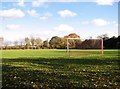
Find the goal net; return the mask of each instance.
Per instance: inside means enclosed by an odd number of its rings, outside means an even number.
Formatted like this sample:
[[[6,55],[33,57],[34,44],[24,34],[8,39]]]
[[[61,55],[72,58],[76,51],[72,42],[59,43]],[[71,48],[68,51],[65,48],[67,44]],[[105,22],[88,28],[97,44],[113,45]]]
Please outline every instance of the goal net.
[[[70,56],[79,56],[84,55],[85,56],[86,55],[103,54],[103,39],[87,39],[73,38],[67,38],[67,54]]]

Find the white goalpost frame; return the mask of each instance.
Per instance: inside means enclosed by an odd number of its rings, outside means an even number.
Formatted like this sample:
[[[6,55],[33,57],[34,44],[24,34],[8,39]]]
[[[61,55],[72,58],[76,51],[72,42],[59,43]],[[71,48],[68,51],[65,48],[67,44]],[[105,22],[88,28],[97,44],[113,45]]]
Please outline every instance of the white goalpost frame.
[[[71,39],[75,40],[77,39],[77,40],[81,38],[67,38],[67,52],[68,54],[70,49],[69,48],[69,40],[73,40]],[[92,39],[95,40],[101,40],[101,53],[103,56],[104,52],[103,41],[102,37],[101,39]],[[86,38],[86,40],[87,40],[87,39]]]
[[[67,53],[69,53],[69,40],[74,39],[81,39],[79,38],[67,38]]]

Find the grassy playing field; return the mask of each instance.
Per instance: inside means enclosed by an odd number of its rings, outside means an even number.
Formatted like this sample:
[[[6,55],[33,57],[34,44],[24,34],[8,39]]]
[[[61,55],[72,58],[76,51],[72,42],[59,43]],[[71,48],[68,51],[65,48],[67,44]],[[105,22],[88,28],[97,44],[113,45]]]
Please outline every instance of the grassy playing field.
[[[104,50],[104,54],[102,56],[99,52],[101,51],[93,50],[88,50],[84,51],[80,50],[72,50],[69,55],[68,53],[67,55],[66,50],[48,50],[45,49],[41,50],[3,50],[2,53],[2,83],[4,88],[16,88],[23,89],[21,88],[32,89],[30,88],[37,89],[54,89],[52,88],[59,89],[57,88],[62,89],[85,88],[104,88],[119,89],[120,83],[119,85],[120,79],[120,75],[119,64],[120,60],[118,59],[119,55],[118,54],[118,50]]]

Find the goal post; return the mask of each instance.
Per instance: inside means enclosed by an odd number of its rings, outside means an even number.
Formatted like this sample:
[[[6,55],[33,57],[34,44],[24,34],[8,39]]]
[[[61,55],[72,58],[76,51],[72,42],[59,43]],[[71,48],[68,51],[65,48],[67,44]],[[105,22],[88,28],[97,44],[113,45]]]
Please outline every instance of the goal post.
[[[73,38],[67,38],[67,53],[70,54],[70,50],[73,49],[77,49],[75,48],[70,48],[70,42],[68,41],[72,40],[74,43],[75,40],[79,40],[82,42],[80,42],[78,47],[77,50],[81,50],[85,51],[86,50],[90,51],[95,50],[96,52],[96,49],[99,53],[100,51],[100,54],[104,54],[103,48],[104,50],[103,43],[103,39],[96,39],[98,38],[94,39],[87,39]],[[95,52],[94,51],[94,53],[95,53]]]
[[[80,40],[80,38],[67,38],[67,52],[68,54],[70,50],[69,45],[69,40]]]

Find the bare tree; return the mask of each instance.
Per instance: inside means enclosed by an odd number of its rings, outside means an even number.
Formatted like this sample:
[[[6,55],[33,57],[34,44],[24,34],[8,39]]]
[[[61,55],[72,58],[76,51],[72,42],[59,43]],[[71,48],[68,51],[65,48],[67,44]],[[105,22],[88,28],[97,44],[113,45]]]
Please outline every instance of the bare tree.
[[[41,38],[36,38],[36,44],[38,49],[42,46],[42,42]]]
[[[32,37],[31,39],[32,49],[34,47],[36,42],[35,38]]]
[[[109,38],[108,36],[109,35],[105,33],[105,34],[97,36],[98,39],[102,39],[105,40]]]
[[[49,48],[49,43],[48,39],[44,41],[43,42],[43,47],[48,48]]]
[[[14,46],[18,46],[18,41],[16,41],[18,40],[14,41]]]
[[[6,47],[4,48],[7,49],[9,48],[7,47],[13,43],[10,41],[6,41],[2,44]]]
[[[29,49],[30,45],[30,39],[27,37],[25,38],[26,48]]]

